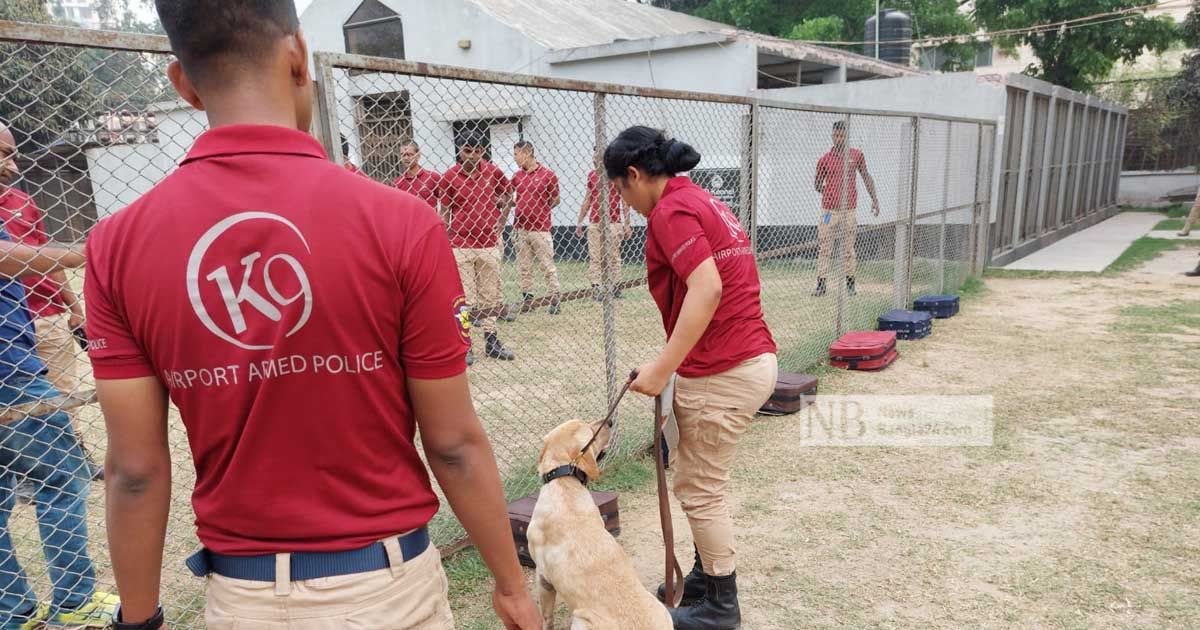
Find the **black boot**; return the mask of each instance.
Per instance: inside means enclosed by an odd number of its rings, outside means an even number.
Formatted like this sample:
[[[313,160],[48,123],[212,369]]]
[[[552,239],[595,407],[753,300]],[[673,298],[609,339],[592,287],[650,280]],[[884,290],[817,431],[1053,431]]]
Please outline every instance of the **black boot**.
[[[593,301],[599,302],[603,302],[603,297],[602,293],[601,286],[597,284],[593,284],[592,287]]]
[[[534,300],[534,293],[522,293],[523,303],[523,307],[527,310],[532,310],[532,304]]]
[[[736,572],[727,576],[705,576],[707,586],[704,598],[698,603],[690,607],[669,609],[675,630],[738,630],[741,620],[737,594]]]
[[[1191,277],[1200,277],[1200,264],[1199,262],[1194,270],[1186,272],[1184,275]]]
[[[485,352],[488,357],[500,360],[511,361],[515,359],[515,355],[510,351],[504,347],[497,337],[496,333],[486,333],[486,345]]]
[[[547,312],[551,315],[559,315],[561,312],[561,307],[558,295],[556,294],[553,299]]]
[[[701,560],[697,549],[694,562],[690,573],[685,576],[683,584],[683,595],[680,606],[690,606],[702,600],[706,591],[706,583]],[[665,583],[659,585],[656,596],[660,602],[666,602],[666,590]]]
[[[508,322],[512,322],[516,321],[517,317],[512,311],[512,309],[509,305],[505,304],[502,309],[502,311],[498,317],[500,321]]]
[[[848,294],[852,296],[856,295],[856,281],[854,276],[847,276],[846,281],[847,290]]]
[[[820,297],[826,295],[826,281],[823,277],[818,279],[816,288],[812,295],[815,297]]]

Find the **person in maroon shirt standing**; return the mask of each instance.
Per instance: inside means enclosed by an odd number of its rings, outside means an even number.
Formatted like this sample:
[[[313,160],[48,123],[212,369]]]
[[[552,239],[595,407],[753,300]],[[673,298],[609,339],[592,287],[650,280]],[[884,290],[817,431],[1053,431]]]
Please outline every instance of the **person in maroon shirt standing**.
[[[872,210],[875,216],[879,215],[880,209],[874,181],[867,169],[865,158],[860,150],[851,148],[847,154],[847,130],[844,120],[833,124],[833,148],[818,161],[816,170],[815,189],[822,194],[822,212],[818,225],[818,239],[817,286],[813,295],[819,297],[826,294],[826,279],[829,269],[829,261],[834,241],[839,238],[842,242],[845,280],[848,292],[853,296],[856,292],[856,237],[858,196],[857,187],[857,178],[860,173],[872,200]]]
[[[439,486],[496,578],[493,603],[506,628],[539,629],[540,619],[519,566],[494,455],[473,408],[466,375],[465,301],[443,223],[423,202],[335,166],[309,133],[313,97],[307,49],[292,0],[157,0],[157,10],[176,57],[167,73],[183,100],[206,112],[209,124],[176,171],[127,208],[100,221],[89,236],[86,293],[91,355],[108,432],[107,529],[114,573],[122,598],[118,628],[160,627],[160,573],[172,484],[167,397],[181,415],[197,472],[191,501],[203,550],[188,560],[190,570],[207,578],[206,626],[213,630],[268,627],[301,630],[336,627],[450,629],[453,625],[443,569],[425,526],[440,506],[417,448],[417,434]]]
[[[514,157],[519,169],[512,178],[512,186],[515,197],[515,209],[514,226],[517,238],[517,258],[523,302],[528,306],[533,302],[533,268],[535,260],[543,273],[553,301],[549,309],[551,316],[561,313],[558,298],[560,286],[554,259],[554,247],[552,235],[552,211],[561,201],[558,177],[554,172],[536,159],[535,148],[531,142],[522,140],[514,145]]]
[[[76,353],[78,348],[74,332],[81,329],[83,324],[83,308],[65,273],[59,271],[48,275],[29,275],[21,278],[26,290],[26,301],[34,321],[37,339],[37,351],[48,371],[47,377],[55,388],[65,395],[79,392],[82,382]],[[3,170],[0,174],[0,219],[14,240],[34,248],[46,246],[51,241],[45,231],[43,214],[31,197],[10,184],[21,176],[16,162],[17,146],[12,131],[0,121],[0,160],[3,164]],[[91,477],[95,480],[103,480],[103,467],[96,464],[84,443],[75,413],[68,413],[87,458]]]
[[[609,181],[606,194],[601,189],[598,169],[602,167],[602,151],[597,147],[594,156],[595,168],[588,173],[585,196],[577,219],[576,236],[582,238],[586,235],[589,258],[588,274],[592,289],[594,301],[602,301],[601,286],[603,279],[603,264],[608,266],[611,281],[615,283],[620,277],[621,257],[621,242],[632,235],[632,228],[629,218],[629,206],[623,203],[613,183]],[[608,230],[605,234],[600,210],[602,195],[606,198],[608,209]],[[620,297],[620,290],[614,292],[614,297]],[[585,233],[584,222],[586,216],[588,223]]]
[[[468,304],[474,311],[483,311],[483,316],[474,318],[485,333],[485,354],[491,358],[510,361],[516,357],[498,339],[496,325],[497,316],[504,308],[502,299],[501,268],[503,249],[501,238],[511,195],[510,182],[500,169],[484,157],[485,141],[482,130],[470,129],[460,138],[459,163],[452,167],[442,176],[440,192],[441,210],[448,226],[451,243]],[[468,365],[473,361],[473,354],[468,354]]]
[[[607,148],[603,159],[607,175],[616,185],[624,201],[648,220],[646,250],[648,287],[661,313],[668,341],[657,359],[640,367],[630,389],[651,396],[659,396],[675,373],[674,408],[679,428],[679,443],[673,452],[674,491],[688,517],[696,548],[696,562],[684,585],[685,607],[671,610],[675,628],[682,630],[734,630],[740,623],[732,523],[725,497],[737,442],[773,390],[778,373],[775,342],[763,318],[760,297],[760,281],[750,241],[735,215],[722,203],[686,177],[675,175],[698,166],[701,157],[692,147],[652,129],[639,126],[626,129]]]
[[[401,146],[401,161],[405,171],[392,183],[396,188],[420,199],[437,211],[439,207],[438,198],[441,176],[436,172],[422,167],[420,163],[421,153],[419,145],[414,141],[410,140]]]

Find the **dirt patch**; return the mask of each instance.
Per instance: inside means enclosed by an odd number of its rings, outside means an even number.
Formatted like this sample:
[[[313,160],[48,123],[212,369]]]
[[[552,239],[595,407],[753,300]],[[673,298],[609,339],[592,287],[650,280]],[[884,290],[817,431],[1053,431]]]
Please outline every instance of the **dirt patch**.
[[[1187,325],[1200,310],[1200,281],[1178,275],[1197,254],[1174,251],[1125,276],[987,280],[988,293],[966,303],[960,317],[937,322],[933,338],[901,345],[902,361],[880,374],[834,373],[823,378],[823,393],[993,395],[996,429],[992,448],[814,448],[802,446],[802,428],[794,418],[759,419],[744,441],[734,476],[734,514],[739,526],[739,582],[747,630],[825,628],[1200,627],[1199,539],[1200,411],[1195,386],[1200,362]],[[661,546],[654,495],[650,488],[622,495],[622,542],[648,588],[661,580]],[[675,509],[679,557],[690,563],[690,540],[686,519]],[[466,627],[489,627],[482,608],[470,606],[460,612]]]

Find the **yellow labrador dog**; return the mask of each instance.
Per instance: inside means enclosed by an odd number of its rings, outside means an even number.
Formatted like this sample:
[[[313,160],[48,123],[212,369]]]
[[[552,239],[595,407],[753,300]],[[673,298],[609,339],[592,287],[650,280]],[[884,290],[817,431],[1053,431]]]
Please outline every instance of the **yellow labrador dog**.
[[[610,437],[610,428],[603,424],[591,425],[579,420],[570,420],[560,425],[544,437],[538,464],[539,475],[545,480],[528,528],[528,541],[531,555],[536,563],[544,630],[552,630],[556,595],[561,595],[572,613],[571,630],[672,630],[671,618],[663,604],[644,588],[622,548],[607,530],[585,483],[599,476],[598,462]]]

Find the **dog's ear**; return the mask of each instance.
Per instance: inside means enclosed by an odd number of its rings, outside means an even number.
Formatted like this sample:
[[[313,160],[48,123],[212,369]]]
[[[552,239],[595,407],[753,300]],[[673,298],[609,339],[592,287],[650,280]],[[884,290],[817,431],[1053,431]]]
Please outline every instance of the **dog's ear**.
[[[585,452],[581,453],[578,458],[576,466],[587,475],[589,480],[594,480],[600,478],[600,472],[595,453],[600,447],[597,445],[593,445]]]

